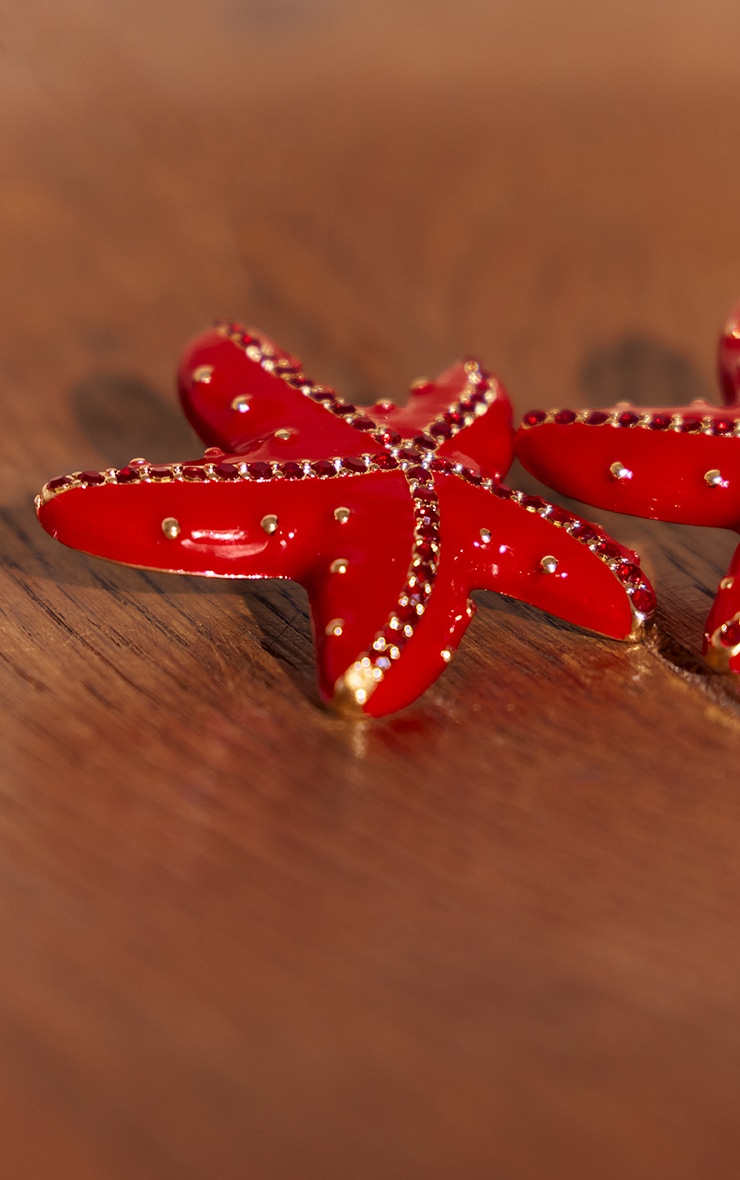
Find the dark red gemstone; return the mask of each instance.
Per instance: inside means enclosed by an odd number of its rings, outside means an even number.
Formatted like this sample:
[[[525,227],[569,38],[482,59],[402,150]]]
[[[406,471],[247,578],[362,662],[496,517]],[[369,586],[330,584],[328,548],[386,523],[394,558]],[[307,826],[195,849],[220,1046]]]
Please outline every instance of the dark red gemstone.
[[[48,481],[47,486],[48,489],[54,491],[70,485],[74,482],[73,477],[69,476],[60,476]]]
[[[598,535],[592,527],[585,522],[581,521],[577,521],[570,527],[570,534],[579,541],[587,544],[597,539]]]
[[[388,645],[394,645],[400,648],[404,646],[406,642],[406,638],[404,634],[402,625],[397,629],[393,628],[389,625],[380,632]]]
[[[616,560],[624,558],[622,551],[618,546],[611,542],[607,541],[600,541],[594,548],[599,555],[610,560]]]
[[[285,378],[288,385],[296,389],[301,389],[303,386],[312,384],[299,374],[297,375],[291,375]]]
[[[92,486],[99,485],[105,482],[105,476],[99,472],[95,471],[84,471],[80,473],[79,479],[88,485]]]
[[[421,462],[424,457],[423,452],[417,448],[411,445],[407,445],[402,448],[401,454],[402,458],[416,464]]]
[[[594,410],[587,415],[585,419],[586,424],[593,425],[601,425],[608,421],[609,415],[607,412],[600,410]]]
[[[567,409],[562,409],[557,412],[554,417],[554,421],[558,424],[571,424],[576,420],[577,414],[573,410]]]
[[[429,434],[424,433],[414,437],[413,442],[414,445],[421,450],[432,450],[436,448],[437,444],[437,440]]]
[[[346,404],[335,404],[333,407],[333,412],[339,416],[348,416],[356,413],[356,407],[348,403]],[[328,401],[328,398],[322,398],[323,401]]]
[[[432,584],[436,576],[436,570],[434,566],[429,563],[422,562],[418,565],[413,567],[413,573],[418,582]]]
[[[311,463],[311,470],[317,475],[323,477],[327,477],[336,475],[336,469],[334,463],[328,460],[319,460]]]
[[[293,461],[289,461],[282,464],[281,469],[284,478],[289,479],[300,479],[304,477],[304,472],[302,466],[298,463]]]
[[[415,467],[408,468],[406,472],[407,478],[414,482],[425,483],[431,483],[433,478],[431,472],[426,468],[422,466],[413,466]]]
[[[190,465],[185,464],[182,468],[182,477],[188,480],[199,481],[207,480],[208,476],[206,472],[202,466]]]
[[[468,482],[477,486],[483,483],[483,478],[481,474],[469,468],[465,467],[461,473],[462,477]]]
[[[453,429],[451,425],[444,421],[440,421],[433,423],[429,429],[429,433],[440,439],[450,439],[453,435]]]
[[[681,425],[682,432],[692,433],[701,432],[703,425],[703,419],[698,416],[686,416],[682,418]]]
[[[424,486],[415,488],[413,493],[414,499],[417,501],[428,503],[437,503],[437,497],[435,491],[430,487],[422,487]]]
[[[637,611],[644,614],[649,614],[655,609],[655,597],[653,591],[644,585],[634,590],[631,596],[632,603]]]
[[[668,414],[659,413],[652,415],[648,423],[649,428],[652,430],[660,431],[668,429],[672,423],[672,415]]]
[[[116,472],[115,477],[117,483],[124,484],[137,481],[139,478],[139,473],[134,469],[127,466]]]
[[[394,469],[398,467],[398,462],[394,456],[386,452],[383,452],[373,455],[373,462],[375,466],[383,470]]]
[[[562,525],[568,523],[572,518],[571,514],[561,507],[556,505],[551,505],[546,518],[551,522]]]
[[[537,511],[541,510],[546,506],[546,502],[541,497],[533,495],[523,495],[520,499],[520,504],[525,508]]]
[[[502,499],[511,500],[514,494],[513,490],[503,483],[499,483],[493,487],[493,494]]]
[[[439,457],[435,456],[431,462],[431,468],[433,472],[442,473],[447,473],[451,471],[454,465],[451,460],[443,457]]]
[[[462,425],[465,419],[463,414],[459,411],[455,410],[447,411],[443,416],[443,420],[451,426],[456,427]]]
[[[639,422],[640,416],[632,411],[625,411],[618,416],[617,421],[618,425],[622,427],[633,427]]]
[[[484,403],[487,399],[485,390],[479,386],[466,398],[471,405],[476,405]]]
[[[155,480],[171,478],[173,474],[172,467],[170,466],[157,465],[150,467],[149,472],[150,478]]]
[[[400,603],[395,609],[395,614],[404,625],[409,625],[413,626],[418,620],[418,616],[414,606],[410,604],[401,606]]]
[[[718,418],[713,421],[712,426],[712,433],[716,435],[724,435],[733,433],[735,424],[734,420],[725,418]]]
[[[628,586],[637,587],[642,583],[642,572],[639,567],[632,563],[628,562],[623,562],[616,570],[617,576],[622,583]]]
[[[253,479],[264,480],[272,478],[273,473],[269,463],[260,461],[248,463],[247,468],[249,476]]]
[[[352,425],[356,428],[363,431],[374,429],[378,424],[364,414],[357,414],[353,420]]]
[[[725,624],[721,629],[719,635],[719,640],[722,645],[729,648],[740,644],[740,622],[735,620]]]
[[[401,436],[397,433],[387,429],[378,431],[374,436],[376,439],[384,445],[390,447],[394,447],[399,445],[401,441]]]
[[[547,413],[542,410],[532,410],[524,414],[523,423],[528,426],[534,426],[545,421],[547,417]]]
[[[367,471],[367,465],[366,461],[359,457],[350,456],[341,460],[341,467],[345,470],[359,474]]]
[[[418,520],[415,524],[415,532],[417,536],[431,540],[437,539],[439,531],[438,524],[434,523],[424,523]]]
[[[230,480],[239,478],[240,473],[238,468],[233,462],[223,461],[215,466],[214,470],[218,477],[222,479]]]
[[[435,554],[435,550],[429,539],[419,539],[415,545],[415,552],[424,562],[430,558]]]

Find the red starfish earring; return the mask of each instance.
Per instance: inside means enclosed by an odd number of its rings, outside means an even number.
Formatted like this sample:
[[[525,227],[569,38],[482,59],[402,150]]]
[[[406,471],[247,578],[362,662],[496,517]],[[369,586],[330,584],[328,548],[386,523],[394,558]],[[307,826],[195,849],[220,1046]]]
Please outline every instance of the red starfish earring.
[[[379,716],[408,704],[433,681],[449,661],[473,615],[470,590],[486,587],[531,603],[565,619],[617,639],[638,639],[654,608],[654,596],[631,553],[582,520],[535,497],[512,491],[499,482],[513,455],[510,403],[503,387],[473,359],[454,366],[434,382],[417,382],[407,406],[381,402],[368,411],[356,409],[304,375],[299,362],[253,331],[226,323],[200,337],[187,349],[179,371],[181,398],[189,419],[209,447],[202,459],[159,466],[139,458],[121,469],[77,472],[48,482],[36,502],[40,524],[58,540],[92,554],[139,567],[210,576],[250,578],[287,577],[304,584],[310,599],[323,697],[352,712]]]
[[[600,508],[661,520],[740,530],[740,306],[730,318],[720,338],[718,357],[720,381],[725,407],[718,407],[699,400],[687,407],[650,409],[621,404],[607,410],[533,410],[525,415],[516,440],[516,452],[526,468],[557,491]],[[720,586],[706,623],[704,643],[705,658],[715,670],[740,672],[740,546]]]

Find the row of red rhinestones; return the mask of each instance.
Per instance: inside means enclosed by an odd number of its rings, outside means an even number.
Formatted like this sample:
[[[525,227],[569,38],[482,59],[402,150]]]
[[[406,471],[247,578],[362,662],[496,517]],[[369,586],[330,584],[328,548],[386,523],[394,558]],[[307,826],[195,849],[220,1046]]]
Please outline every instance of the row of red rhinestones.
[[[273,373],[281,378],[290,386],[316,402],[321,404],[334,415],[343,418],[348,424],[361,431],[375,431],[377,424],[359,409],[337,396],[333,389],[324,385],[318,385],[305,375],[300,368],[286,359],[276,358],[273,349],[266,345],[255,335],[247,332],[236,323],[217,324],[218,332],[227,338],[244,350],[249,359],[259,364],[265,371]]]
[[[654,592],[640,569],[621,548],[604,533],[596,527],[538,496],[512,490],[505,485],[499,484],[493,490],[498,497],[512,500],[527,510],[537,514],[555,526],[562,528],[581,543],[588,546],[611,570],[625,588],[636,612],[646,617],[653,614],[656,604]]]
[[[372,433],[370,437],[385,446],[396,447],[402,443],[403,438],[389,427],[381,427],[361,410],[343,400],[329,387],[317,385],[288,360],[276,358],[273,350],[267,346],[256,336],[244,331],[238,324],[218,324],[218,331],[244,350],[247,356],[266,370],[282,378],[292,387],[320,404],[358,430]],[[490,373],[482,369],[477,361],[470,359],[465,363],[470,388],[452,405],[421,433],[413,438],[412,442],[423,450],[432,451],[473,422],[496,398],[495,382]]]
[[[359,658],[358,664],[374,670],[374,678],[379,679],[399,657],[404,646],[412,638],[416,626],[423,615],[431,595],[439,564],[440,542],[439,505],[431,471],[426,466],[409,466],[404,472],[413,498],[414,522],[414,537],[410,563],[405,583],[397,603],[386,624],[376,635],[369,651]]]
[[[656,412],[640,414],[630,409],[618,409],[613,411],[560,409],[555,411],[531,410],[523,416],[523,426],[532,427],[547,423],[566,425],[577,423],[592,425],[608,425],[625,428],[640,427],[656,431],[671,430],[688,433],[704,433],[719,436],[740,435],[740,420],[723,415],[675,414]]]

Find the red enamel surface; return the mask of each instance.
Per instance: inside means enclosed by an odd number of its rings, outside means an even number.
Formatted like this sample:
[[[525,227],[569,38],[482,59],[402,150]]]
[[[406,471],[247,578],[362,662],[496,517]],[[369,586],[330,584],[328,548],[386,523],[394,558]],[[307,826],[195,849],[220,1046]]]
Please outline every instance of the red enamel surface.
[[[740,530],[740,305],[730,316],[719,338],[718,369],[725,407],[699,402],[687,407],[619,407],[601,412],[594,429],[594,412],[532,411],[525,415],[516,439],[516,453],[526,468],[555,490],[597,507],[655,519]],[[704,651],[714,666],[722,670],[740,671],[740,654],[727,656],[736,632],[735,616],[740,610],[740,558],[736,552],[729,574],[720,587],[705,627]]]
[[[54,538],[88,553],[139,567],[218,577],[288,577],[304,584],[312,609],[322,695],[330,701],[358,667],[372,677],[366,698],[354,697],[367,714],[379,716],[411,703],[442,671],[470,621],[469,594],[476,587],[498,590],[616,639],[633,633],[633,608],[640,599],[644,615],[652,611],[652,592],[629,554],[596,529],[535,497],[521,497],[492,481],[509,465],[512,449],[509,403],[503,388],[473,362],[461,363],[412,396],[408,406],[359,411],[303,377],[299,363],[256,334],[227,324],[191,344],[180,368],[181,395],[188,415],[207,443],[224,449],[189,462],[151,467],[144,460],[107,473],[85,472],[50,482],[37,502],[40,522]],[[558,569],[545,573],[542,560],[555,557]],[[233,408],[234,399],[248,397],[248,411]]]

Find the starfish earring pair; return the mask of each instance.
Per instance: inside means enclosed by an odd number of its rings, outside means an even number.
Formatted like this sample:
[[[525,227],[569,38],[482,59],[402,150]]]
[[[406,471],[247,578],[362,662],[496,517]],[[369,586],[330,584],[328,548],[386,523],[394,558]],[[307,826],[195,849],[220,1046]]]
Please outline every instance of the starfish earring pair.
[[[621,404],[606,410],[534,410],[525,415],[516,440],[517,455],[528,470],[557,491],[598,508],[667,521],[740,530],[740,306],[729,318],[719,340],[718,365],[723,406],[698,401],[685,408],[641,408]],[[720,672],[740,672],[740,546],[721,582],[705,626],[703,650],[708,664]]]
[[[450,661],[473,615],[472,589],[495,590],[613,639],[638,640],[653,617],[655,598],[634,554],[592,524],[538,497],[511,490],[501,481],[512,460],[514,440],[509,399],[502,385],[474,359],[455,365],[435,381],[417,382],[406,406],[381,401],[369,410],[356,408],[306,377],[299,362],[260,334],[228,322],[203,335],[187,349],[178,374],[181,399],[188,418],[208,447],[203,458],[157,466],[139,458],[120,468],[77,472],[49,481],[35,501],[40,524],[54,537],[87,553],[142,568],[232,578],[290,577],[305,586],[311,609],[322,697],[345,712],[378,717],[403,707],[425,690]]]

